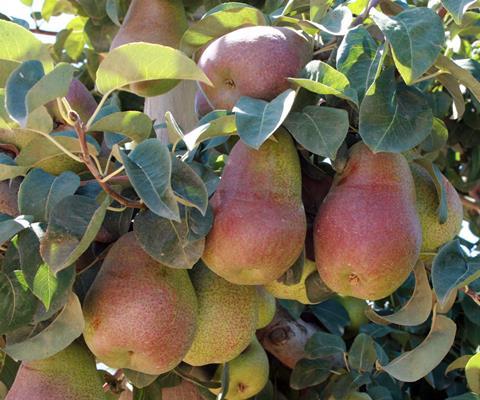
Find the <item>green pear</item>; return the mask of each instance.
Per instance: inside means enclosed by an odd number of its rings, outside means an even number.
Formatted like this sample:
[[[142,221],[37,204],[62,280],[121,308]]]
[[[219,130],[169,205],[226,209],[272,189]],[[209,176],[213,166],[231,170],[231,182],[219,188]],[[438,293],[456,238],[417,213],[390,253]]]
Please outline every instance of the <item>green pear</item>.
[[[415,206],[415,187],[408,163],[403,155],[394,153],[373,153],[364,143],[360,142],[350,148],[349,158],[343,172],[335,177],[332,187],[317,213],[314,230],[314,240],[316,264],[322,279],[329,288],[338,294],[373,300],[384,298],[396,290],[407,278],[419,257],[422,237],[421,226]]]
[[[296,260],[303,250],[306,232],[306,219],[301,197],[301,178],[299,158],[294,144],[289,134],[282,128],[275,133],[275,140],[267,140],[257,151],[239,141],[235,144],[230,154],[219,185],[211,201],[215,219],[211,230],[207,237],[203,259],[209,268],[230,282],[238,284],[257,285],[267,284],[280,277]]]
[[[252,26],[238,29],[215,40],[207,46],[200,56],[198,63],[214,86],[201,85],[202,89],[210,104],[216,109],[232,109],[238,99],[243,95],[270,101],[290,87],[287,77],[296,77],[300,71],[312,57],[312,46],[306,38],[296,31],[286,27]]]
[[[263,287],[259,286],[256,287],[257,291],[257,329],[263,328],[269,324],[273,319],[275,315],[276,309],[276,301],[275,297],[271,294]]]
[[[187,381],[183,380],[179,385],[172,387],[166,387],[162,389],[162,393],[161,400],[204,400],[200,393],[198,388],[193,384]]]
[[[96,369],[95,360],[83,345],[74,343],[62,351],[46,359],[37,361],[23,362],[18,371],[14,382],[7,395],[5,400],[103,400],[107,399],[102,388],[103,383]]]
[[[445,223],[440,224],[437,211],[438,203],[437,192],[433,181],[427,170],[418,164],[414,163],[410,165],[414,180],[416,191],[416,205],[422,228],[422,251],[427,252],[433,252],[447,242],[451,240],[460,232],[463,219],[463,207],[461,201],[457,192],[451,183],[442,175],[442,179],[446,194],[448,216]]]
[[[110,249],[96,278],[86,296],[83,308],[86,325],[84,336],[87,345],[100,361],[114,368],[126,368],[153,375],[157,375],[169,371],[181,362],[191,345],[195,334],[197,315],[197,299],[187,271],[169,268],[159,263],[143,251],[132,231],[121,237]]]
[[[191,272],[191,277],[198,299],[198,326],[192,346],[184,358],[184,361],[193,366],[198,366],[215,363],[224,363],[236,357],[248,346],[255,332],[257,321],[257,295],[255,287],[235,285],[218,276],[200,263],[195,266]]]
[[[261,392],[268,382],[269,372],[269,362],[266,352],[255,337],[250,345],[237,357],[228,363],[229,382],[227,394],[225,398],[228,400],[241,400],[250,398]],[[223,370],[223,366],[219,366],[213,379],[220,382]],[[218,394],[221,389],[211,389],[213,393]]]
[[[365,314],[365,312],[369,307],[365,300],[347,296],[338,296],[334,299],[337,301],[344,307],[348,314],[350,321],[349,329],[353,331],[358,331],[361,326],[369,322],[369,320]]]

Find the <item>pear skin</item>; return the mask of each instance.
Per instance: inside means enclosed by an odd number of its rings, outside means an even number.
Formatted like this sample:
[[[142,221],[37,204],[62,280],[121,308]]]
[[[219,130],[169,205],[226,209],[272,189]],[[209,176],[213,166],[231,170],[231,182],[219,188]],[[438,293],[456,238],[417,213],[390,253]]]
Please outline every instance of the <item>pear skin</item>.
[[[195,366],[217,363],[224,363],[238,356],[250,343],[255,332],[257,321],[257,296],[256,287],[235,285],[218,276],[199,262],[192,270],[190,274],[198,300],[198,327],[191,347],[184,359],[188,364]]]
[[[96,369],[95,360],[84,346],[78,343],[74,343],[62,351],[44,360],[25,362],[21,364],[14,382],[5,399],[6,400],[105,400],[106,396],[102,388],[103,383]]]
[[[306,232],[306,219],[301,197],[301,179],[299,158],[294,144],[289,134],[281,128],[275,135],[275,140],[267,140],[257,151],[239,141],[235,144],[230,154],[219,185],[211,201],[215,219],[211,230],[207,237],[203,261],[216,273],[232,283],[250,285],[263,285],[280,277],[296,260],[303,250]]]
[[[459,195],[451,183],[442,174],[442,178],[446,193],[448,215],[445,223],[440,224],[437,211],[438,201],[436,189],[433,181],[427,170],[418,164],[412,163],[410,167],[413,175],[416,191],[416,205],[422,227],[422,252],[433,252],[446,243],[451,240],[460,232],[463,219],[463,207]]]
[[[167,387],[162,389],[162,396],[161,400],[204,400],[200,393],[198,389],[194,384],[184,380],[178,385],[173,387]]]
[[[276,309],[276,300],[274,296],[270,293],[262,286],[257,286],[257,329],[261,329],[267,326],[273,319],[275,315]]]
[[[373,300],[384,298],[396,290],[406,279],[412,270],[419,256],[422,238],[421,226],[415,206],[415,188],[413,178],[407,161],[401,154],[387,153],[373,153],[364,143],[360,142],[350,148],[350,155],[345,168],[341,174],[337,174],[331,189],[321,206],[316,217],[314,233],[315,259],[321,278],[330,289],[341,295]]]
[[[196,331],[197,311],[197,299],[187,271],[165,267],[145,253],[136,239],[132,231],[121,237],[111,248],[94,282],[90,288],[85,299],[83,308],[86,325],[84,336],[86,343],[100,361],[114,368],[126,368],[153,375],[157,375],[169,371],[179,364],[191,346]]]

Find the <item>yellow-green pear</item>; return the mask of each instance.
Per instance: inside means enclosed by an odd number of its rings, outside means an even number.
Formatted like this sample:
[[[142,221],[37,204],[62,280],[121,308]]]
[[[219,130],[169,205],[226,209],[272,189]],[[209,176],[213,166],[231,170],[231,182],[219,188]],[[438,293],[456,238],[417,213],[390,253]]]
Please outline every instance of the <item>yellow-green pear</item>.
[[[250,345],[237,357],[228,363],[229,384],[226,396],[226,400],[242,400],[251,398],[260,392],[264,388],[268,381],[269,373],[269,362],[266,352],[255,337]],[[214,381],[221,381],[223,366],[219,366],[214,377]],[[221,389],[211,389],[213,393],[218,394]]]
[[[448,214],[446,222],[442,224],[439,223],[437,208],[439,203],[436,188],[432,179],[427,170],[418,164],[414,163],[410,165],[415,184],[416,194],[416,205],[422,228],[422,252],[432,252],[454,238],[460,231],[463,218],[463,207],[461,201],[457,192],[451,183],[442,175],[443,184],[445,188]]]
[[[257,286],[257,300],[258,304],[257,313],[257,329],[263,328],[269,324],[273,319],[275,314],[276,308],[276,300],[274,296],[268,292],[267,292],[265,288],[261,286]]]
[[[106,396],[103,391],[100,376],[97,372],[94,358],[82,344],[74,343],[62,351],[46,359],[37,361],[23,362],[18,371],[14,382],[5,399],[6,400],[105,400]]]
[[[299,302],[303,304],[314,304],[308,299],[307,292],[305,282],[308,277],[312,274],[317,273],[315,262],[305,259],[304,267],[302,273],[300,281],[298,283],[291,285],[287,285],[277,280],[271,282],[265,285],[265,289],[275,297],[279,299],[294,300]]]
[[[191,272],[191,278],[198,300],[198,324],[193,343],[184,359],[189,365],[198,366],[215,363],[221,364],[238,356],[250,343],[254,335],[257,323],[257,294],[255,286],[244,286],[232,284],[206,268],[203,264],[198,263]]]
[[[344,296],[337,296],[335,299],[344,307],[348,314],[350,321],[349,329],[356,331],[364,324],[368,323],[369,321],[365,314],[365,312],[368,307],[368,305],[365,300],[359,299],[354,297]]]

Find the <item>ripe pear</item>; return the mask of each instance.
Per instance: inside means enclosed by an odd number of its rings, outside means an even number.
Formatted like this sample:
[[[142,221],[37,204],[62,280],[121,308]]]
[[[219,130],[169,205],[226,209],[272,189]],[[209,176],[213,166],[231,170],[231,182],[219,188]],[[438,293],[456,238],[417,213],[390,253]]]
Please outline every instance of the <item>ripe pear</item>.
[[[201,118],[213,110],[212,106],[209,104],[207,99],[201,90],[197,90],[196,94],[195,95],[195,114],[196,112],[198,118]]]
[[[266,352],[255,337],[250,345],[237,357],[228,363],[229,381],[228,390],[226,396],[226,400],[241,400],[250,398],[261,392],[268,382],[269,372],[269,362]],[[220,382],[223,370],[223,366],[219,366],[212,380]],[[210,389],[213,393],[218,394],[221,389]]]
[[[290,87],[287,77],[296,77],[300,71],[312,57],[312,46],[306,38],[296,31],[287,27],[253,26],[238,29],[215,40],[205,48],[199,59],[198,63],[213,84],[213,88],[201,83],[202,90],[212,106],[217,109],[232,109],[238,99],[243,95],[270,101]]]
[[[103,383],[96,369],[95,360],[83,345],[74,343],[62,351],[46,359],[37,361],[23,362],[18,371],[14,382],[5,399],[7,400],[106,400],[102,387]]]
[[[183,360],[192,366],[200,366],[215,363],[224,363],[238,356],[248,345],[251,341],[255,331],[257,322],[257,297],[256,288],[252,286],[246,286],[234,285],[215,274],[199,262],[193,269],[190,274],[198,299],[198,327],[190,349]]]
[[[268,325],[273,319],[275,315],[276,309],[276,300],[274,296],[268,292],[265,288],[261,286],[257,286],[257,329],[261,329]]]
[[[448,216],[445,223],[440,224],[438,217],[437,207],[439,203],[435,186],[433,181],[427,170],[418,164],[412,163],[410,167],[413,175],[416,191],[416,205],[422,228],[422,251],[427,252],[433,252],[447,242],[451,240],[460,232],[463,218],[463,207],[461,201],[457,192],[451,183],[442,174],[442,178],[445,189],[447,204]]]
[[[402,284],[411,272],[419,256],[422,236],[420,221],[415,206],[415,187],[408,163],[401,154],[387,153],[373,153],[364,143],[360,142],[350,148],[350,156],[343,172],[335,177],[332,188],[319,209],[315,222],[314,239],[316,264],[322,279],[329,288],[339,294],[364,299],[376,300],[388,296]]]
[[[298,283],[291,285],[287,285],[277,280],[275,280],[265,285],[265,289],[274,296],[279,299],[295,300],[303,304],[313,304],[310,300],[307,295],[307,291],[305,283],[307,278],[312,274],[317,273],[315,262],[305,259],[304,267],[302,273],[300,280]]]
[[[161,400],[204,400],[200,393],[198,388],[193,384],[187,381],[183,380],[179,385],[172,387],[166,387],[162,389],[162,393]]]
[[[230,154],[219,185],[211,201],[215,219],[211,230],[207,237],[203,260],[216,273],[231,282],[236,284],[259,285],[268,283],[280,277],[295,261],[303,250],[306,232],[306,219],[301,197],[301,179],[299,159],[295,146],[289,134],[282,128],[275,133],[275,140],[268,140],[257,151],[239,141],[235,144]]]
[[[84,336],[87,345],[100,361],[114,368],[126,368],[153,375],[157,375],[169,371],[180,363],[192,344],[196,329],[197,299],[187,271],[169,268],[157,262],[145,253],[136,239],[132,231],[121,237],[111,248],[100,270],[86,296],[83,309],[86,325]]]

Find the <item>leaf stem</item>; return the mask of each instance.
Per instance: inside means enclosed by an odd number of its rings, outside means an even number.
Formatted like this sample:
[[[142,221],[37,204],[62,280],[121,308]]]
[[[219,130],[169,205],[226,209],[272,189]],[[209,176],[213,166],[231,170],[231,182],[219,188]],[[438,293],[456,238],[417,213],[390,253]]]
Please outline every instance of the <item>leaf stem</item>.
[[[103,106],[113,91],[114,90],[111,90],[104,94],[97,107],[92,115],[85,125],[85,129],[87,132],[90,128],[93,122],[97,116]]]
[[[112,178],[125,170],[125,168],[126,167],[122,166],[121,167],[114,171],[110,174],[106,176],[102,179],[103,182],[107,182],[108,181]]]
[[[44,137],[50,141],[51,142],[64,153],[71,158],[76,161],[80,163],[84,162],[83,161],[80,157],[78,157],[71,152],[58,142],[51,136],[50,135],[40,131],[35,130],[31,130],[31,131],[40,135]]]

